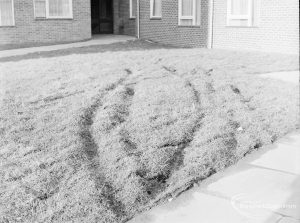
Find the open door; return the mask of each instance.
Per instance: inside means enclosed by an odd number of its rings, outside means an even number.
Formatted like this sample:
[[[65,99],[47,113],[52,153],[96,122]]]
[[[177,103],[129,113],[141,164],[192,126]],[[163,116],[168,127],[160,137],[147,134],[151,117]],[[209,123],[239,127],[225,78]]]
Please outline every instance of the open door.
[[[113,32],[113,0],[91,0],[91,10],[92,30],[92,34],[112,34]]]

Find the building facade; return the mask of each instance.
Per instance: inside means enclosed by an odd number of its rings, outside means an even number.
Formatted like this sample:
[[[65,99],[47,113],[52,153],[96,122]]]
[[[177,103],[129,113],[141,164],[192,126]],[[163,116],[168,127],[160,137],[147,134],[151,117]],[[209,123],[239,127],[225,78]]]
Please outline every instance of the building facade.
[[[90,40],[93,34],[122,34],[136,36],[136,18],[130,18],[130,4],[128,0],[57,0],[0,0],[0,45],[9,44],[46,43],[54,43]]]
[[[151,41],[180,46],[195,47],[206,47],[208,38],[208,15],[209,11],[208,6],[208,0],[194,0],[189,1],[189,4],[184,4],[185,1],[177,0],[146,0],[148,1],[142,0],[140,3],[140,38],[152,40]],[[181,8],[182,13],[179,12],[179,8]]]
[[[140,37],[158,42],[183,46],[204,47],[220,49],[243,50],[248,50],[294,54],[299,54],[299,0],[185,0],[176,0],[172,1],[168,0],[140,0]],[[192,19],[199,17],[199,21],[193,22]]]
[[[93,34],[121,34],[135,36],[161,43],[180,46],[217,48],[239,50],[252,50],[274,52],[281,52],[294,54],[299,52],[299,0],[83,0],[0,0],[0,44],[12,44],[62,42],[80,41],[90,39]]]
[[[248,0],[252,5],[247,4],[236,7],[229,4],[235,1],[219,0],[214,0],[213,21],[213,32],[212,47],[237,50],[250,50],[287,53],[292,54],[299,53],[299,0]],[[238,11],[243,15],[232,20],[230,20],[230,16],[234,16]],[[243,0],[243,2],[247,3],[247,1]],[[241,17],[246,14],[246,17]]]
[[[0,2],[0,44],[15,44],[39,42],[61,42],[85,40],[91,38],[91,28],[90,5],[89,1],[75,0],[71,1],[67,0],[70,5],[64,6],[64,11],[52,10],[47,5],[47,1],[19,0],[5,0]]]

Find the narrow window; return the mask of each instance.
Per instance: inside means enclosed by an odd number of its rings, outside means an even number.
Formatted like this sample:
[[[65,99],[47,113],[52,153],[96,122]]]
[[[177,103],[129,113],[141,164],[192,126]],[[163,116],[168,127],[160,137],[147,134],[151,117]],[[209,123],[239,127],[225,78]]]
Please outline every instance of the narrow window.
[[[129,0],[130,2],[130,18],[136,18],[137,10],[137,0]]]
[[[150,18],[161,18],[162,16],[162,0],[150,0]]]
[[[186,26],[199,26],[201,23],[201,0],[179,0],[179,25]]]
[[[227,0],[227,25],[230,26],[254,26],[258,25],[258,13],[259,9],[258,4],[259,4],[258,0]]]
[[[35,0],[34,3],[34,9],[35,17],[38,18],[45,18],[46,16],[46,0]]]
[[[73,17],[72,6],[72,0],[34,0],[34,7],[35,17],[38,18],[71,18]]]
[[[14,5],[13,0],[0,0],[0,26],[13,26],[15,25],[14,18]]]
[[[72,1],[70,0],[48,0],[48,17],[51,18],[71,18],[72,16]]]

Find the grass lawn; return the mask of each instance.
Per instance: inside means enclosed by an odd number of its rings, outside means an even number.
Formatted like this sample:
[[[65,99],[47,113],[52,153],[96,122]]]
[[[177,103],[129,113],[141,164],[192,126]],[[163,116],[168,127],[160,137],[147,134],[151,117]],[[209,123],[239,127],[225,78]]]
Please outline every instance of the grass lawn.
[[[273,142],[278,138],[299,127],[299,93],[298,86],[280,81],[260,78],[259,73],[299,69],[297,57],[270,54],[199,49],[183,49],[161,46],[139,41],[104,46],[55,51],[1,59],[0,68],[0,222],[124,222],[136,214],[180,193],[214,173],[233,164],[250,152]]]

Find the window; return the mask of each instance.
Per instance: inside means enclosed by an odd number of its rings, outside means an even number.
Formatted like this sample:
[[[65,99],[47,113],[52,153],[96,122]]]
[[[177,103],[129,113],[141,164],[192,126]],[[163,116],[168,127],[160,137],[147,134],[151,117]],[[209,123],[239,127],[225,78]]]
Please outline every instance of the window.
[[[150,18],[161,18],[162,16],[162,0],[150,0]]]
[[[40,18],[45,18],[46,16],[46,1],[44,0],[35,0],[34,5],[35,11],[34,9],[35,13],[35,17]]]
[[[137,10],[137,0],[129,0],[130,2],[130,18],[136,18]]]
[[[35,17],[38,18],[71,18],[73,17],[72,10],[72,0],[34,0],[34,7]]]
[[[186,26],[199,26],[201,23],[201,0],[179,0],[179,25]]]
[[[14,7],[13,0],[0,0],[0,26],[13,26],[15,25],[14,18]]]
[[[258,8],[259,0],[227,0],[227,25],[230,26],[254,26],[258,25]]]

